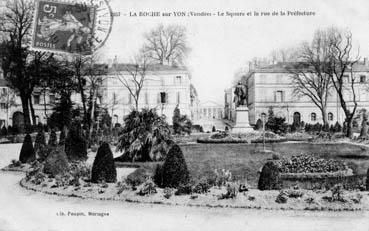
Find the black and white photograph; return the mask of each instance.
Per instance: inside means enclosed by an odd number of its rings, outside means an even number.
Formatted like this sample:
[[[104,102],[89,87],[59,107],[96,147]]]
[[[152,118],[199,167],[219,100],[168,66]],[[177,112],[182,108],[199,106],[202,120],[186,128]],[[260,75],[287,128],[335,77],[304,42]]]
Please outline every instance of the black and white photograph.
[[[369,231],[369,2],[365,0],[259,0],[22,0],[0,0],[0,231],[119,231],[261,231],[265,230],[286,231]]]

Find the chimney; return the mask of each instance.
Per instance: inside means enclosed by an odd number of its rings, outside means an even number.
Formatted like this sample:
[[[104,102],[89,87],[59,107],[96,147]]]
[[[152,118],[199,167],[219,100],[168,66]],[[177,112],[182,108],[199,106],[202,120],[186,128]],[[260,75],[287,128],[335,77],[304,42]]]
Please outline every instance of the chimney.
[[[368,64],[368,59],[366,58],[365,57],[363,63],[366,67]]]

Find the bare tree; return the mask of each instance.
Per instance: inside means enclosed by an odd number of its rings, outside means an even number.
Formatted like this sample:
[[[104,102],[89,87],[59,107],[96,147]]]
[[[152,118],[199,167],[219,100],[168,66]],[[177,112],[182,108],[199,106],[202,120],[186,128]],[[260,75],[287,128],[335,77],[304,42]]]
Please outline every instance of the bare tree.
[[[29,34],[32,22],[32,13],[34,6],[31,1],[23,0],[17,0],[15,1],[8,1],[5,6],[4,11],[0,16],[0,32],[2,37],[1,40],[1,63],[4,73],[4,77],[8,82],[11,88],[17,91],[21,99],[25,126],[28,130],[30,126],[29,104],[33,89],[33,84],[32,76],[30,76],[26,70],[27,68],[27,57],[30,53],[25,44],[27,44],[30,38],[30,34]]]
[[[99,58],[99,54],[95,54],[90,56],[85,59],[83,73],[84,73],[84,77],[89,94],[88,97],[89,104],[88,113],[87,119],[88,119],[87,123],[89,126],[89,132],[88,136],[90,139],[92,133],[95,121],[95,115],[97,103],[97,98],[101,92],[104,81],[108,78],[107,73],[107,66],[104,64],[97,64]]]
[[[356,77],[353,73],[354,66],[358,63],[359,59],[359,50],[356,56],[353,56],[352,34],[350,30],[341,31],[336,28],[331,28],[326,30],[329,36],[329,49],[330,55],[329,64],[330,66],[327,72],[330,78],[337,93],[340,103],[345,115],[345,122],[347,126],[347,131],[346,136],[350,137],[352,134],[352,129],[353,119],[356,112],[358,106],[355,87]],[[346,97],[347,94],[351,94],[353,97]]]
[[[115,71],[115,76],[128,91],[129,91],[130,95],[134,100],[135,105],[135,109],[138,110],[139,99],[141,92],[142,89],[147,78],[146,79],[147,70],[149,65],[148,61],[148,57],[144,54],[139,53],[141,54],[136,55],[134,58],[133,64],[127,64],[123,66],[123,71],[121,72],[118,70]]]
[[[293,93],[297,96],[306,96],[318,107],[321,112],[323,124],[328,124],[327,117],[327,108],[328,96],[330,95],[330,91],[332,87],[332,81],[328,74],[326,73],[329,68],[330,51],[329,44],[329,34],[325,31],[318,30],[315,33],[313,40],[311,44],[303,43],[300,50],[300,62],[293,63],[289,66],[287,68],[292,75],[292,80],[294,85],[294,89]]]
[[[189,49],[187,45],[187,38],[186,31],[185,27],[177,25],[173,25],[165,26],[161,24],[159,26],[152,30],[144,36],[146,41],[143,50],[153,62],[163,65],[182,65]]]

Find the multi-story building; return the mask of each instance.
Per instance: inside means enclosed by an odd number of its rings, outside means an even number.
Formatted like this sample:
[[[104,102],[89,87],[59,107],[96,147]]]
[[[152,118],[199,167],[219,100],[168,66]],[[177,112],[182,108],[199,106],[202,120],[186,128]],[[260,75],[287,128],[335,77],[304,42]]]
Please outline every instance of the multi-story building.
[[[311,124],[318,123],[322,123],[322,116],[320,110],[312,101],[308,96],[299,96],[294,93],[295,86],[292,80],[292,73],[288,69],[288,63],[278,63],[272,65],[251,69],[244,78],[248,89],[248,98],[249,118],[250,124],[255,124],[258,119],[261,119],[263,114],[267,115],[269,107],[272,107],[275,115],[286,118],[286,122],[290,124],[296,121],[303,121]],[[355,80],[354,87],[359,110],[365,108],[369,108],[369,94],[368,90],[369,78],[369,64],[365,61],[353,66],[352,71]],[[337,121],[342,124],[345,118],[343,110],[341,108],[339,99],[334,89],[332,88],[328,97],[327,110],[327,118],[330,125]],[[348,103],[349,107],[353,107],[353,93],[348,87],[344,92],[344,96]],[[348,83],[351,73],[351,69],[344,77],[344,81]],[[234,113],[234,109],[230,108],[229,110]],[[233,96],[233,92],[226,94]]]
[[[182,67],[161,66],[156,65],[148,67],[142,89],[139,97],[138,108],[156,108],[158,113],[166,115],[167,122],[172,123],[172,117],[174,109],[178,105],[182,115],[186,115],[193,120],[197,115],[199,102],[195,88],[191,83],[190,73],[186,68]],[[129,84],[133,78],[127,69],[133,65],[115,64],[115,67],[108,67],[108,73],[102,79],[101,96],[98,101],[103,107],[107,107],[108,111],[111,115],[114,123],[123,123],[123,117],[129,113],[135,106],[135,103],[132,95],[119,79],[125,79]],[[23,114],[20,99],[7,85],[0,71],[0,129],[3,125],[8,126],[14,126],[23,127]],[[46,123],[47,117],[51,115],[53,106],[55,106],[55,95],[45,92],[40,89],[35,89],[32,98],[33,105],[37,122]],[[78,105],[81,101],[79,93],[72,95],[72,101]]]
[[[178,104],[181,114],[186,115],[193,119],[196,109],[198,103],[197,94],[190,94],[195,92],[191,83],[191,79],[189,71],[184,67],[178,67],[158,65],[149,65],[145,71],[143,84],[138,99],[138,109],[147,108],[156,108],[159,113],[165,115],[168,123],[172,124],[172,117],[175,108]],[[124,64],[114,64],[109,70],[106,78],[104,78],[102,103],[107,105],[111,114],[114,123],[123,123],[123,119],[131,110],[135,108],[135,100],[132,94],[128,88],[134,91],[136,85],[132,82],[136,66]],[[143,70],[137,70],[137,75]],[[137,80],[142,78],[142,76],[137,76]],[[122,83],[128,84],[128,87]]]

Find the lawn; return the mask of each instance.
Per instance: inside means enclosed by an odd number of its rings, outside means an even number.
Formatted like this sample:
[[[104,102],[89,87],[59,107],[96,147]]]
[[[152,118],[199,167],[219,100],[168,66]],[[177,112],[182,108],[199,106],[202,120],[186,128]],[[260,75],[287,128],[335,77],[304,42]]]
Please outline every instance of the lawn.
[[[223,169],[230,170],[235,178],[239,180],[246,180],[248,184],[253,187],[257,186],[258,176],[258,171],[267,160],[271,158],[271,154],[262,154],[257,151],[262,149],[262,144],[190,144],[188,145],[181,145],[186,161],[192,177],[196,178],[200,178],[207,175],[215,169]],[[365,173],[369,166],[369,149],[358,145],[338,143],[332,144],[302,143],[273,143],[265,145],[267,149],[275,151],[281,154],[281,156],[288,157],[300,154],[311,154],[326,158],[340,159],[355,166],[355,171],[360,174]]]

